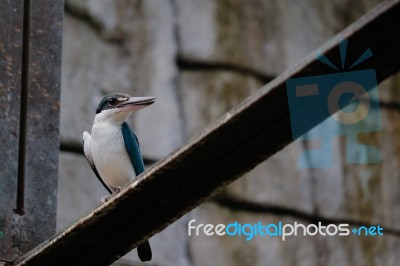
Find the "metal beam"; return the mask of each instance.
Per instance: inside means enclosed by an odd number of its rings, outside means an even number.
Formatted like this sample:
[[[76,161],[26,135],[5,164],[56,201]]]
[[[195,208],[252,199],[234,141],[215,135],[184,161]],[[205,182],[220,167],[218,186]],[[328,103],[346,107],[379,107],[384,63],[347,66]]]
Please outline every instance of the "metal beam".
[[[338,45],[342,39],[349,39],[349,54],[360,55],[366,48],[371,48],[375,58],[368,61],[376,71],[379,83],[400,69],[400,35],[395,31],[400,23],[400,1],[388,1],[378,6],[350,26],[292,68],[288,70],[230,111],[192,140],[165,159],[157,163],[140,176],[138,180],[127,187],[105,204],[93,210],[84,217],[18,260],[16,265],[107,265],[118,259],[147,238],[162,230],[186,213],[202,203],[221,189],[284,147],[292,141],[290,120],[285,82],[289,79],[302,76],[320,75],[332,71],[317,60],[318,55],[323,54],[332,59],[338,57]],[[327,117],[319,117],[321,121]]]

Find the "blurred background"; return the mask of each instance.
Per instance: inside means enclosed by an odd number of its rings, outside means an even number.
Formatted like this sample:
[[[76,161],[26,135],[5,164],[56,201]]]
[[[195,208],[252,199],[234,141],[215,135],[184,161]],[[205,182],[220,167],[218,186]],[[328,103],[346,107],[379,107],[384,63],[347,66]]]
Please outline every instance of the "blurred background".
[[[60,230],[100,204],[100,198],[108,193],[97,180],[82,154],[81,143],[82,131],[90,131],[97,105],[104,95],[114,92],[124,92],[134,96],[156,96],[157,100],[155,104],[131,116],[129,122],[139,138],[142,152],[148,167],[153,163],[165,157],[241,101],[325,42],[380,2],[376,0],[339,0],[329,1],[216,0],[65,0],[61,102],[61,148],[59,170],[57,229]],[[180,265],[184,266],[219,265],[396,265],[400,259],[400,173],[399,114],[400,110],[399,77],[395,75],[379,85],[379,97],[383,127],[381,131],[362,135],[360,139],[380,149],[383,162],[376,164],[348,164],[345,159],[346,141],[344,137],[334,140],[334,166],[326,169],[300,168],[297,163],[299,154],[307,148],[303,142],[295,142],[229,186],[223,191],[150,239],[153,250],[153,260],[146,265]],[[212,236],[188,236],[187,222],[195,218],[197,223],[226,224],[237,221],[241,223],[292,223],[296,221],[305,224],[318,222],[337,223],[347,222],[355,226],[378,224],[384,228],[384,237],[322,237],[289,237],[284,243],[279,237],[257,237],[247,242],[244,237]],[[139,265],[135,250],[113,265]]]

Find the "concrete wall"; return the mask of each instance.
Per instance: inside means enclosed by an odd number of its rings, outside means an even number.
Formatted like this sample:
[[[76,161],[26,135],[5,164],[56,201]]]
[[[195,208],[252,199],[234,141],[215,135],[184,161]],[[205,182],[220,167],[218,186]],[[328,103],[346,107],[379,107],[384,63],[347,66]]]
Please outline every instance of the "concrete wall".
[[[106,194],[80,152],[81,133],[85,130],[90,130],[97,104],[104,95],[111,92],[125,92],[132,95],[157,97],[156,104],[133,115],[130,122],[139,138],[144,156],[150,163],[163,158],[235,105],[330,38],[379,2],[369,0],[357,1],[347,0],[325,1],[309,0],[301,1],[289,0],[279,1],[257,0],[244,1],[232,0],[164,0],[131,1],[87,0],[66,0],[63,51],[63,71],[61,105],[61,144],[58,210],[58,230],[62,228],[99,204],[101,196]],[[295,142],[232,184],[215,197],[193,211],[150,240],[154,257],[151,265],[393,265],[400,259],[399,217],[400,179],[399,169],[400,143],[399,109],[398,76],[379,85],[383,131],[362,137],[368,143],[375,145],[381,150],[383,159],[381,164],[351,165],[345,162],[345,140],[339,137],[335,144],[335,166],[329,169],[301,169],[296,165],[300,152],[306,148],[304,143]],[[384,237],[306,237],[302,236],[288,238],[285,242],[273,237],[259,237],[247,242],[243,237],[187,236],[187,222],[194,217],[198,223],[227,224],[234,221],[244,223],[301,222],[307,224],[319,221],[338,223],[347,221],[356,226],[378,224],[386,228]],[[134,250],[115,265],[136,265],[138,259]]]

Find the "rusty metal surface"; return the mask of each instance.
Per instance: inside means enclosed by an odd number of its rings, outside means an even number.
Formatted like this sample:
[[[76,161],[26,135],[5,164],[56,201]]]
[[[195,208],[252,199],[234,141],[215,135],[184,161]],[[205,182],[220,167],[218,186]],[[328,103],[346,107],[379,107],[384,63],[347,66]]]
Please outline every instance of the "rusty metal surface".
[[[342,38],[347,38],[355,56],[360,54],[356,49],[364,50],[370,47],[374,54],[374,59],[368,64],[376,70],[379,83],[400,69],[400,37],[395,30],[400,23],[400,1],[389,1],[378,6],[295,66],[284,73],[222,117],[222,118],[180,149],[164,160],[159,162],[139,177],[138,181],[125,188],[122,192],[103,205],[94,210],[62,232],[19,259],[15,264],[22,265],[108,265],[135,247],[143,240],[162,230],[184,214],[199,205],[220,189],[281,149],[292,141],[285,81],[294,77],[326,74],[329,70],[316,60],[320,52],[330,58],[337,58],[337,47]]]
[[[30,230],[26,230],[26,237],[29,241],[24,248],[29,250],[55,233],[56,225],[58,170],[59,138],[61,63],[62,26],[63,12],[63,0],[33,0],[30,7],[29,56],[27,62],[29,73],[27,84],[26,115],[25,166],[24,214],[26,226]]]
[[[23,12],[23,2],[19,1],[1,1],[0,6],[0,105],[0,142],[2,146],[0,154],[0,231],[2,231],[2,238],[0,238],[0,259],[4,259],[11,260],[17,256],[17,252],[13,245],[12,236],[13,238],[12,223],[15,215],[13,210],[16,206],[17,177],[18,173],[18,155],[19,123],[20,103],[21,81],[22,44]]]
[[[62,27],[63,5],[62,0],[34,1],[27,0],[23,1],[0,1],[0,102],[0,141],[2,148],[0,155],[0,228],[2,237],[0,239],[0,260],[13,260],[30,250],[55,233],[56,219],[59,134],[59,111]]]

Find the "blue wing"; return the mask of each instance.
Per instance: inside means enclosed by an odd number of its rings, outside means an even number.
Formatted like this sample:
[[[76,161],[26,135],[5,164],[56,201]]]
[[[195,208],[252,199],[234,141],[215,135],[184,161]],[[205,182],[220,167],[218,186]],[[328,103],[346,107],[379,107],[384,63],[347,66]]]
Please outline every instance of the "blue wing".
[[[141,174],[144,170],[144,164],[140,149],[138,140],[136,136],[127,123],[124,121],[121,127],[123,138],[125,145],[127,151],[134,168],[136,175]],[[147,239],[146,241],[139,245],[137,249],[139,257],[141,261],[150,261],[152,257],[152,253],[150,245]]]
[[[136,175],[138,175],[145,171],[143,159],[140,151],[138,139],[134,133],[126,122],[123,122],[122,126],[121,127],[123,137],[125,145],[127,151],[135,171]]]

